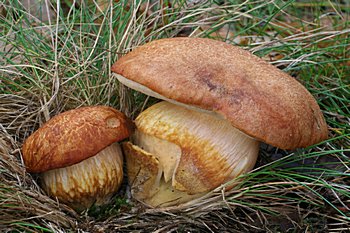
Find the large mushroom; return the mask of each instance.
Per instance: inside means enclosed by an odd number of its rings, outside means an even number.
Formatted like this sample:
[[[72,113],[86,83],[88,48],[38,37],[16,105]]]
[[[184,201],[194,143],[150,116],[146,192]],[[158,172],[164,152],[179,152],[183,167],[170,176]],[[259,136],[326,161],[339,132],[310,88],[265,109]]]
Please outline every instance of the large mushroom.
[[[136,129],[132,141],[123,145],[126,155],[128,174],[133,196],[137,199],[152,206],[163,206],[179,204],[209,191],[251,169],[255,165],[260,141],[284,149],[291,149],[310,146],[327,138],[327,126],[319,107],[311,94],[297,81],[292,77],[245,50],[225,43],[209,39],[191,38],[173,38],[154,41],[139,47],[122,57],[113,65],[112,70],[120,82],[133,89],[166,101],[152,106],[140,114],[135,121]]]
[[[43,189],[51,196],[79,211],[89,208],[94,204],[99,205],[107,203],[112,195],[118,190],[123,178],[123,157],[121,149],[118,142],[126,138],[131,134],[132,124],[124,114],[110,107],[104,106],[91,106],[89,107],[83,107],[65,112],[53,117],[26,139],[23,145],[22,154],[27,171],[33,173],[39,173],[41,177]]]

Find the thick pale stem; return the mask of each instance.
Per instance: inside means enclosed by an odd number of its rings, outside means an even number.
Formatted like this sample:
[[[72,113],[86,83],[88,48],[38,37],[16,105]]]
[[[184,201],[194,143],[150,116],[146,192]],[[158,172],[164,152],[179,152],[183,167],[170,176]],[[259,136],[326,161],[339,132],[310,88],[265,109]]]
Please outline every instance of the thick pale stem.
[[[123,178],[123,159],[121,149],[118,143],[114,143],[98,153],[98,154],[79,163],[68,167],[51,170],[41,174],[42,178],[43,188],[50,196],[55,197],[62,202],[67,204],[73,208],[79,211],[90,207],[94,204],[99,205],[107,203],[111,197],[119,188]]]
[[[149,199],[155,198],[166,201],[168,197],[174,198],[177,195],[169,195],[169,189],[171,193],[177,193],[182,192],[187,195],[190,195],[207,192],[232,179],[252,169],[255,163],[258,154],[259,142],[246,135],[233,127],[228,121],[218,118],[213,115],[189,109],[166,102],[161,102],[151,107],[139,115],[135,122],[137,129],[133,137],[134,144],[138,147],[139,154],[143,153],[143,161],[147,158],[147,154],[154,156],[159,162],[158,168],[163,174],[163,180],[156,182],[161,185],[156,192],[153,186],[152,197],[148,197],[148,200],[143,200],[153,205],[155,202]],[[136,196],[148,196],[138,193],[134,192]],[[133,152],[126,157],[132,156]],[[168,187],[164,186],[166,183]],[[165,198],[162,197],[164,193]]]

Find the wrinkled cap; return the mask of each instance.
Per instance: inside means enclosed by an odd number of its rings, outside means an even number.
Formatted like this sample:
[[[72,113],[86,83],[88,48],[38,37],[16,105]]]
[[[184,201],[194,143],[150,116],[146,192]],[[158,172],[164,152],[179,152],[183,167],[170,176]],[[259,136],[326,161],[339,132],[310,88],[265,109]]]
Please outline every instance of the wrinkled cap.
[[[258,140],[283,149],[291,149],[310,146],[327,138],[328,131],[324,118],[316,101],[306,88],[292,77],[270,64],[250,53],[238,47],[214,40],[198,38],[182,38],[163,39],[151,42],[137,48],[119,59],[112,67],[112,71],[116,73],[118,80],[127,86],[143,93],[178,104],[204,111],[214,112],[217,116],[225,118],[237,129]]]
[[[25,140],[22,150],[23,159],[28,172],[36,173],[69,166],[80,162],[90,157],[95,155],[102,150],[113,143],[127,138],[131,134],[132,128],[132,122],[128,120],[124,114],[110,107],[104,106],[91,106],[89,107],[83,107],[62,113],[52,118]]]

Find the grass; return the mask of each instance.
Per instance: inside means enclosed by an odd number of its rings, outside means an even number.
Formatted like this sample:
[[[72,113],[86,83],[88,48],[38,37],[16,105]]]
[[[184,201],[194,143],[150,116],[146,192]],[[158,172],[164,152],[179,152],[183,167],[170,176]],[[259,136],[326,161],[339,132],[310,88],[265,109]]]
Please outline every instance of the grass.
[[[55,232],[87,230],[117,231],[200,232],[214,232],[218,231],[239,232],[348,232],[350,227],[350,198],[349,174],[350,138],[350,5],[345,1],[250,0],[244,1],[162,1],[155,3],[148,1],[120,1],[105,5],[92,1],[80,4],[68,0],[59,2],[51,1],[48,8],[44,4],[40,10],[30,12],[17,1],[2,1],[0,8],[0,229],[17,232]],[[310,148],[286,151],[263,144],[255,170],[233,181],[239,183],[233,190],[225,191],[223,186],[203,198],[181,206],[162,209],[148,209],[128,197],[127,192],[121,191],[116,197],[114,203],[101,209],[94,209],[79,215],[67,207],[47,197],[36,183],[36,177],[25,172],[20,155],[20,149],[24,139],[49,118],[63,111],[85,105],[108,105],[120,109],[133,119],[145,107],[151,105],[155,100],[121,86],[111,75],[110,66],[121,56],[137,46],[156,39],[176,36],[208,37],[243,47],[290,74],[306,86],[318,101],[329,127],[329,139]],[[42,13],[41,9],[49,9],[49,13]]]

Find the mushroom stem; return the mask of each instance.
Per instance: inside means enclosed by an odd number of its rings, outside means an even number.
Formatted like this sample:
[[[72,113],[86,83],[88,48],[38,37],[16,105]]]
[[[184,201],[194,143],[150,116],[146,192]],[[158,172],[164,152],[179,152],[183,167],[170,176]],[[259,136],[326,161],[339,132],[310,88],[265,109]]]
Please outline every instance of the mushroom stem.
[[[133,137],[134,145],[124,144],[126,154],[129,182],[131,183],[133,195],[137,198],[153,206],[158,205],[171,205],[185,201],[207,192],[232,179],[252,169],[256,161],[260,143],[236,129],[227,120],[216,117],[212,114],[197,111],[166,102],[161,102],[149,108],[140,114],[135,122],[137,129]],[[144,181],[138,174],[146,175],[153,178]],[[150,163],[154,169],[149,171]]]
[[[112,196],[118,189],[122,181],[123,175],[123,159],[121,149],[119,143],[114,143],[107,147],[94,156],[84,160],[81,162],[67,167],[55,169],[41,173],[43,188],[50,196],[55,197],[62,202],[70,206],[79,211],[90,207],[94,204],[100,205],[107,203]]]

